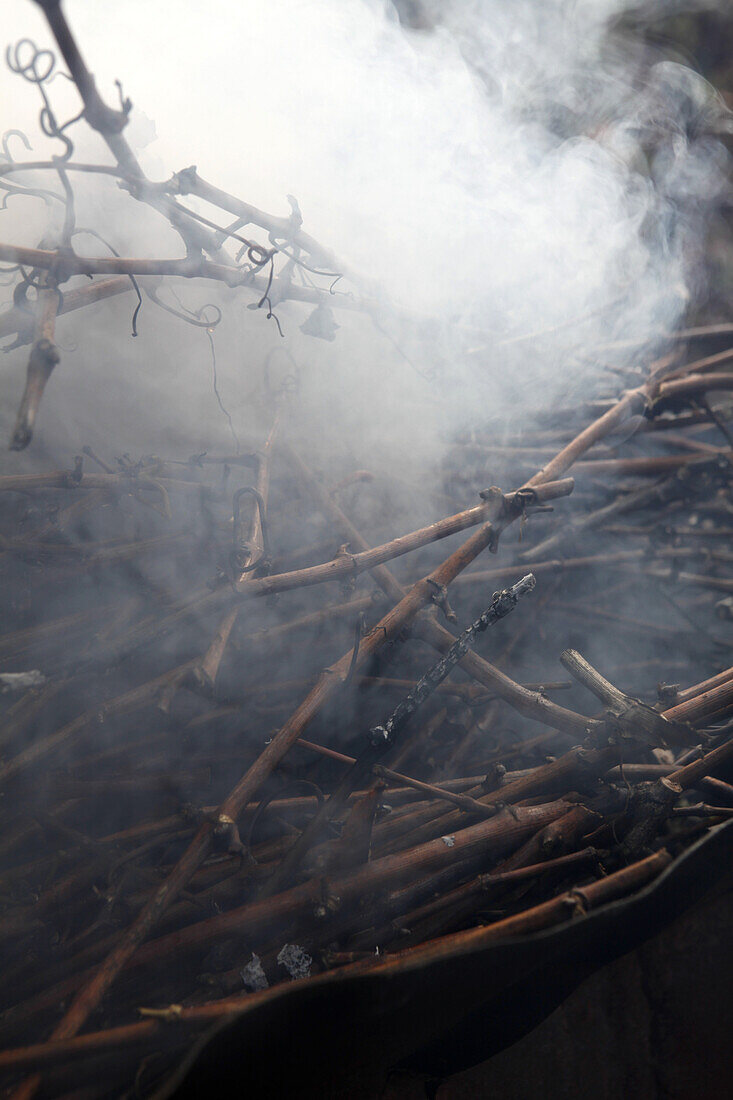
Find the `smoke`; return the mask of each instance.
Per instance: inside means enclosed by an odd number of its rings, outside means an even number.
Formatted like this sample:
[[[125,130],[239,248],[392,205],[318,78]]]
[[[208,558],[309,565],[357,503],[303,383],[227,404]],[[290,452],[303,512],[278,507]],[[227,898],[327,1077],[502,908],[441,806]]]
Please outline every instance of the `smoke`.
[[[80,0],[65,9],[105,99],[116,102],[115,78],[135,105],[127,134],[149,176],[160,180],[194,162],[203,177],[262,208],[287,217],[290,193],[299,203],[306,229],[365,279],[357,287],[346,280],[336,289],[379,297],[367,316],[333,307],[333,343],[302,333],[310,308],[286,301],[275,307],[285,338],[246,295],[199,282],[176,286],[189,310],[214,301],[225,315],[214,339],[220,396],[242,438],[258,431],[257,397],[267,356],[278,373],[299,369],[299,428],[323,453],[417,473],[440,455],[440,441],[468,420],[493,418],[513,431],[542,408],[592,395],[603,377],[598,348],[623,339],[612,360],[621,368],[655,347],[702,289],[698,244],[705,217],[725,186],[726,154],[711,134],[724,112],[704,80],[680,63],[661,58],[614,26],[626,7],[620,0],[530,0],[400,4],[355,0],[234,4],[216,0],[205,7],[136,1],[104,7]],[[59,320],[62,361],[49,387],[32,456],[12,459],[12,469],[47,455],[64,462],[83,444],[163,452],[231,448],[229,429],[213,390],[209,340],[145,302],[137,340],[130,339],[130,295]],[[180,241],[161,217],[99,177],[77,177],[80,223],[97,229],[123,254],[180,256]],[[53,145],[37,135],[35,89],[2,71],[5,125],[25,129],[39,157]],[[14,198],[4,214],[3,239],[35,245],[47,229],[40,202]],[[6,42],[28,35],[51,46],[40,12],[27,0],[11,0],[3,10]],[[7,437],[22,383],[26,348],[9,354],[2,430]],[[99,138],[80,125],[72,129],[77,159],[110,160]],[[55,102],[74,112],[75,93],[60,77],[50,87]],[[92,237],[78,237],[78,252],[107,254]],[[654,4],[646,10],[665,14],[678,5]]]
[[[30,449],[2,455],[4,472],[68,468],[86,445],[111,464],[121,454],[179,459],[261,446],[273,422],[265,382],[293,389],[284,431],[328,486],[365,467],[376,479],[344,507],[374,545],[446,513],[464,489],[467,501],[493,480],[510,490],[520,482],[462,458],[464,485],[448,480],[453,500],[437,502],[441,462],[450,471],[452,437],[466,426],[483,425],[489,438],[518,444],[547,410],[618,392],[705,295],[704,228],[727,188],[726,113],[713,90],[683,59],[626,29],[623,0],[317,0],[209,0],[208,5],[142,0],[112,4],[67,0],[64,9],[105,102],[118,103],[117,79],[134,105],[126,135],[150,180],[162,181],[193,163],[203,179],[274,215],[287,218],[297,203],[305,231],[337,255],[341,280],[314,275],[327,305],[272,299],[273,318],[251,290],[198,280],[140,281],[173,311],[222,320],[216,327],[192,327],[145,298],[132,337],[133,292],[60,317],[55,331],[62,358],[47,388]],[[205,653],[218,627],[218,612],[196,607],[199,591],[233,571],[230,498],[251,472],[235,466],[218,507],[172,493],[173,522],[129,500],[68,521],[69,541],[87,524],[93,546],[172,535],[172,544],[107,575],[82,559],[67,572],[20,558],[18,594],[6,597],[12,612],[53,622],[68,614],[113,609],[111,622],[38,666],[45,676],[81,667],[33,729],[38,737],[115,694]],[[559,629],[500,627],[484,643],[513,674],[534,683],[569,643],[606,668],[623,660],[649,686],[642,658],[662,656],[665,673],[708,659],[694,621],[676,658],[665,625],[679,627],[677,609],[661,608],[656,622],[608,640],[603,609],[593,618],[558,599]],[[216,687],[218,700],[245,701],[223,720],[259,750],[283,715],[281,685],[316,674],[355,644],[355,610],[291,638],[280,636],[276,649],[231,640]],[[73,238],[80,255],[182,257],[182,240],[161,215],[123,190],[112,176],[73,175],[78,226],[93,231]],[[275,463],[270,504],[275,572],[329,558],[336,550],[317,510],[298,500]],[[38,91],[0,66],[4,127],[25,131],[34,148],[9,138],[14,157],[46,158],[60,148],[38,132]],[[11,197],[1,215],[0,240],[36,247],[60,228],[58,213],[37,198]],[[3,38],[9,45],[26,36],[55,49],[39,9],[29,0],[4,0]],[[330,745],[367,726],[364,697],[335,701],[317,718]],[[0,437],[8,441],[26,373],[27,344],[5,355],[5,398],[0,408]],[[168,743],[168,716],[157,712],[149,728],[160,734],[167,766],[211,745],[208,725]],[[82,122],[70,128],[75,161],[113,164],[105,143]],[[20,530],[43,530],[47,515],[22,498],[5,505]],[[59,75],[48,88],[60,121],[79,109],[76,90]],[[394,563],[395,577],[409,585],[443,544]],[[242,615],[248,632],[278,619],[278,605],[253,600]],[[182,689],[172,699],[185,719],[208,714],[209,700]],[[227,792],[238,758],[215,764],[211,801]],[[94,746],[113,747],[117,729],[113,712],[94,726]],[[174,619],[177,599],[191,612],[167,632],[145,634],[148,618]],[[289,617],[313,611],[307,588],[282,601]],[[181,202],[222,225],[232,217],[187,194]],[[456,586],[459,615],[485,598],[484,589]],[[391,672],[426,667],[396,647]],[[539,619],[561,579],[547,583],[532,612]],[[456,715],[435,698],[436,735]],[[611,598],[635,611],[625,574]],[[381,688],[367,701],[379,722],[388,708]],[[596,574],[577,583],[582,596],[597,599]],[[680,5],[655,2],[641,14],[667,14]],[[250,698],[273,681],[273,706]],[[597,492],[591,476],[580,487],[585,507]],[[545,514],[532,519],[532,533],[549,534]],[[14,671],[26,669],[23,651],[8,657]],[[516,552],[520,524],[501,546]],[[222,472],[212,465],[201,476],[210,485]],[[244,231],[266,245],[266,235],[250,225]]]

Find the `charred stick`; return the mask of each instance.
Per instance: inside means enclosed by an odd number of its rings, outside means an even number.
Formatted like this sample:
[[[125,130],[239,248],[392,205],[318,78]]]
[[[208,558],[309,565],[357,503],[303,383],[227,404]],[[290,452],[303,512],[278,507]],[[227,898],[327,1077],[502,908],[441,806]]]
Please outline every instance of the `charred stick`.
[[[461,661],[461,667],[480,683],[524,714],[562,729],[573,730],[576,734],[587,729],[587,720],[545,698],[542,693],[534,692],[514,683],[509,677],[475,654],[469,652]],[[360,533],[318,483],[298,454],[287,446],[286,452],[298,476],[324,513],[330,516],[344,537],[361,551],[369,549]],[[455,640],[449,631],[430,619],[417,619],[415,626],[416,633],[440,652],[446,653]],[[398,600],[404,598],[404,590],[385,565],[378,565],[371,573],[388,597]],[[496,538],[493,544],[495,548],[499,533],[514,517],[507,513],[495,523]],[[529,501],[546,499],[542,493]]]
[[[550,790],[567,789],[583,778],[594,777],[601,778],[609,768],[618,764],[619,748],[614,743],[601,748],[589,749],[574,748],[559,758],[531,771],[517,780],[485,793],[479,788],[465,792],[483,801],[511,803]],[[699,721],[733,700],[733,681],[728,681],[706,693],[692,698],[687,702],[663,711],[660,716],[668,722],[673,730],[675,723]],[[668,792],[667,783],[693,785],[695,775],[700,778],[733,753],[733,739],[711,753],[683,769],[672,772],[662,782]],[[412,844],[459,826],[459,815],[455,813],[436,815],[435,810],[415,811],[415,828],[411,838]],[[380,829],[389,832],[390,825],[387,821]]]
[[[497,594],[488,609],[467,628],[452,645],[447,654],[420,679],[415,687],[397,707],[383,725],[375,727],[368,732],[368,744],[304,831],[264,890],[263,896],[270,896],[291,879],[308,849],[317,841],[326,825],[341,808],[350,794],[386,753],[397,744],[404,730],[418,709],[465,655],[477,636],[511,612],[523,596],[535,587],[535,579],[530,573],[509,589]]]
[[[523,595],[533,590],[536,582],[532,574],[528,574],[509,589],[497,594],[488,609],[471,624],[456,640],[443,658],[419,680],[415,688],[395,710],[384,725],[370,731],[370,741],[379,750],[394,743],[415,711],[466,654],[477,635],[510,613]]]
[[[553,702],[540,692],[530,690],[517,683],[504,673],[471,651],[462,660],[461,667],[475,680],[482,684],[493,694],[506,701],[521,714],[559,730],[576,736],[586,735],[589,730],[599,730],[600,726],[594,719],[588,718]],[[417,621],[415,628],[416,635],[429,643],[440,652],[446,652],[454,640],[452,634],[433,619],[425,617]]]

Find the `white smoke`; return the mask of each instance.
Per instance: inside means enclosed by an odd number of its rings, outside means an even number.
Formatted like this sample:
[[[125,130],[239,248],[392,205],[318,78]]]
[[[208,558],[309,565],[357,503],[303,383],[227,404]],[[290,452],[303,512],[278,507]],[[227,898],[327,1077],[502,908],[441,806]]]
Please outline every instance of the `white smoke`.
[[[277,309],[285,340],[263,314],[244,308],[253,298],[202,283],[178,285],[189,308],[215,300],[226,316],[216,335],[219,389],[240,433],[258,432],[252,403],[271,349],[286,349],[301,367],[301,427],[317,445],[390,467],[402,462],[416,473],[437,453],[437,438],[468,418],[495,416],[517,428],[541,406],[580,398],[598,384],[597,346],[619,339],[638,341],[635,355],[655,346],[681,315],[699,280],[696,247],[704,214],[725,186],[726,156],[703,122],[719,124],[723,112],[703,79],[675,61],[656,64],[647,51],[608,30],[626,6],[619,0],[486,0],[421,3],[429,29],[414,31],[401,26],[392,4],[370,0],[213,0],[205,7],[168,0],[107,5],[77,0],[64,8],[105,100],[116,103],[115,78],[135,105],[128,134],[148,175],[159,180],[194,162],[204,178],[262,208],[287,216],[287,193],[297,196],[306,230],[376,285],[385,304],[376,321],[335,309],[339,331],[332,345],[300,334],[309,307],[283,302]],[[213,397],[208,340],[145,303],[137,341],[129,339],[130,295],[59,320],[62,357],[43,404],[33,451],[65,461],[85,443],[119,450],[164,451],[231,447],[227,426]],[[181,243],[160,217],[97,177],[74,177],[80,193],[80,224],[90,224],[124,254],[177,256]],[[38,157],[51,148],[37,133],[35,89],[2,70],[3,126],[27,131]],[[16,198],[3,215],[0,239],[36,245],[45,228],[42,204]],[[5,0],[2,36],[9,44],[26,35],[53,47],[41,13],[29,0]],[[3,362],[8,380],[1,427],[7,438],[22,384],[27,349],[19,349]],[[110,161],[103,144],[81,124],[72,130],[77,159]],[[60,77],[49,87],[62,119],[75,112],[74,91]],[[101,245],[80,236],[77,252],[105,254]],[[33,455],[13,456],[10,468],[26,468]]]

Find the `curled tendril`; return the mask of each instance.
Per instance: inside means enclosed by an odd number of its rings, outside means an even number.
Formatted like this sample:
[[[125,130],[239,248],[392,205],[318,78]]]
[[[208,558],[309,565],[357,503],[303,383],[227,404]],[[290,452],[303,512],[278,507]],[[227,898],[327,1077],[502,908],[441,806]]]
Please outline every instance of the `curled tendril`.
[[[15,160],[10,151],[9,144],[10,139],[15,137],[20,140],[27,151],[32,151],[32,146],[26,134],[19,129],[10,129],[3,134],[2,139],[2,147],[4,159],[9,163],[15,163]]]
[[[29,273],[19,264],[19,269],[21,273],[21,278],[16,284],[13,291],[13,305],[18,309],[31,315],[33,314],[33,307],[38,300],[38,296],[41,291],[47,292],[52,290],[57,295],[59,304],[57,308],[62,309],[64,298],[62,291],[53,281],[49,272],[35,270]],[[36,297],[28,300],[28,292],[31,288],[36,291]]]
[[[21,279],[14,291],[14,304],[22,308],[28,309],[27,296],[28,290],[32,288],[38,292],[46,288],[45,284],[40,281],[44,273],[36,270],[29,272],[21,265]]]
[[[268,261],[272,261],[273,251],[256,244],[248,246],[247,253],[248,260],[257,267],[263,267]]]
[[[137,319],[142,306],[142,297],[139,285],[134,275],[130,274],[129,278],[137,297],[137,303],[131,320],[132,336],[137,338]],[[116,250],[103,236],[93,229],[85,228],[80,228],[70,232],[70,238],[80,234],[84,234],[92,236],[103,244],[118,259],[120,255]]]
[[[8,184],[3,182],[0,187],[6,192],[0,206],[0,211],[5,211],[10,198],[17,196],[38,197],[43,199],[47,206],[51,205],[51,198],[63,203],[65,201],[63,197],[53,192],[46,189],[34,188],[26,188]]]
[[[213,331],[223,319],[223,314],[220,308],[213,303],[207,303],[198,310],[193,311],[184,306],[172,287],[168,288],[180,307],[179,311],[162,301],[159,297],[156,289],[145,288],[145,292],[152,302],[165,311],[193,326]],[[212,319],[206,317],[206,310],[215,310],[216,316]]]
[[[263,267],[272,257],[276,249],[268,249],[237,233],[234,228],[226,228],[196,212],[186,207],[174,202],[173,206],[175,210],[181,212],[192,219],[212,229],[222,241],[229,238],[239,241],[243,245],[237,256],[237,261],[246,253],[248,258],[256,269]],[[233,225],[238,228],[241,224],[241,219]]]
[[[236,454],[239,455],[240,451],[240,442],[234,426],[232,418],[228,410],[223,403],[218,387],[217,364],[216,351],[214,339],[214,329],[207,326],[206,333],[210,347],[212,367],[212,384],[218,405],[222,413],[225,417],[228,423],[229,429],[235,444]]]
[[[243,219],[238,219],[228,229],[188,208],[175,203],[175,208],[194,220],[214,230],[222,243],[227,237],[241,242],[242,246],[236,254],[236,263],[240,262],[245,254],[255,271],[259,270],[269,262],[271,266],[268,284],[268,290],[257,308],[268,302],[268,318],[275,321],[281,336],[284,335],[277,316],[273,313],[269,297],[269,291],[273,276],[273,262],[275,254],[280,254],[286,257],[290,264],[296,265],[303,272],[308,272],[321,277],[334,279],[330,292],[333,293],[333,286],[342,277],[341,273],[321,270],[304,262],[298,254],[294,254],[281,245],[273,233],[268,234],[268,238],[272,247],[267,248],[240,235],[236,231],[243,223]],[[283,239],[284,243],[289,243],[291,238]],[[295,227],[300,226],[300,220]]]
[[[13,51],[9,46],[6,52],[6,62],[11,71],[37,86],[43,101],[39,117],[39,124],[44,136],[61,141],[64,147],[63,154],[51,158],[64,191],[65,218],[62,233],[62,243],[68,247],[73,234],[75,223],[75,206],[73,190],[64,166],[73,156],[74,144],[64,131],[84,116],[84,108],[64,124],[59,125],[44,86],[51,78],[54,72],[56,60],[52,51],[38,48],[30,39],[26,38],[17,43]]]
[[[308,264],[300,258],[299,252],[296,254],[287,250],[286,245],[293,242],[288,238],[279,238],[273,233],[269,233],[268,238],[273,247],[272,252],[278,252],[289,260],[303,270],[322,277],[326,278],[338,279],[342,277],[341,273],[321,270]]]
[[[196,316],[200,319],[205,320],[207,329],[211,331],[220,323],[223,318],[223,314],[220,308],[213,303],[206,303],[196,312]],[[212,308],[216,314],[216,318],[213,320],[206,320],[205,317],[205,311]]]
[[[79,121],[84,115],[83,109],[60,127],[57,123],[55,117],[50,107],[46,104],[41,110],[39,120],[42,131],[45,135],[62,141],[66,150],[61,159],[66,162],[73,156],[74,144],[65,132],[70,126]]]
[[[74,84],[75,82],[73,77],[68,73],[63,70],[56,70],[46,81],[47,84],[53,83],[53,81],[60,77],[66,80],[70,83]]]
[[[196,327],[205,329],[210,348],[212,372],[212,387],[221,412],[227,420],[230,433],[235,444],[236,454],[240,454],[240,442],[235,429],[231,415],[222,400],[218,385],[216,348],[214,341],[214,331],[223,318],[223,314],[220,308],[214,303],[206,303],[196,311],[190,310],[185,306],[172,287],[168,288],[181,309],[177,310],[163,302],[157,295],[157,290],[145,287],[145,292],[152,301],[162,309]],[[207,312],[212,310],[216,313],[214,317],[207,317]]]
[[[20,265],[13,265],[9,267],[0,266],[0,286],[8,286],[13,285],[16,281],[18,273],[20,270]]]
[[[66,168],[74,152],[74,145],[66,131],[85,116],[84,109],[60,126],[44,87],[59,75],[74,81],[66,72],[56,70],[56,57],[52,50],[39,48],[30,38],[23,38],[12,47],[8,46],[4,57],[10,71],[37,86],[43,101],[39,117],[40,128],[46,137],[59,140],[65,146],[62,154],[51,158],[50,166],[55,168],[64,192],[63,196],[47,190],[4,186],[5,192],[0,208],[4,211],[10,197],[19,193],[43,198],[46,203],[51,198],[64,204],[65,212],[61,243],[68,248],[75,233],[75,199]],[[279,252],[289,260],[283,274],[294,265],[303,280],[308,273],[333,279],[329,292],[333,295],[335,285],[341,277],[340,273],[320,270],[301,259],[301,250],[293,238],[303,220],[296,200],[288,196],[292,210],[290,235],[277,239],[269,233],[270,247],[255,242],[235,231],[245,223],[241,218],[226,229],[203,216],[174,202],[174,209],[214,230],[221,241],[231,237],[242,244],[237,257],[237,264],[245,255],[250,266],[242,265],[239,273],[246,276],[269,265],[266,291],[255,308],[267,307],[267,320],[275,320],[280,336],[284,334],[270,296],[274,275],[274,258]],[[180,312],[161,301],[156,292],[145,290],[151,300],[161,308],[197,327],[205,328],[211,341],[211,334],[223,317],[217,306],[205,306],[197,313],[182,307]],[[9,145],[11,137],[17,137],[29,151],[32,145],[21,130],[8,130],[2,138],[3,161],[7,164],[15,164]],[[40,290],[46,285],[36,281],[36,273],[27,274],[21,267],[22,279],[18,290],[23,309],[29,287]],[[142,303],[142,295],[134,276],[129,277],[137,295],[137,303],[132,320],[132,335],[137,336],[136,322]],[[117,83],[122,113],[127,114],[131,105],[124,95],[121,84]],[[205,315],[205,309],[215,309],[217,316],[212,319]],[[106,245],[115,256],[120,255],[105,241]]]
[[[6,64],[11,71],[29,82],[40,85],[49,80],[54,70],[56,61],[54,53],[48,49],[39,49],[31,39],[23,38],[14,47],[8,46],[5,53]],[[24,62],[22,56],[24,50],[31,52],[28,60]]]
[[[285,338],[278,318],[273,311],[269,294],[272,284],[274,272],[274,262],[271,254],[270,261],[270,266],[267,285],[264,293],[257,305],[258,310],[267,302],[268,311],[266,316],[268,320],[273,319],[277,326],[280,336]]]

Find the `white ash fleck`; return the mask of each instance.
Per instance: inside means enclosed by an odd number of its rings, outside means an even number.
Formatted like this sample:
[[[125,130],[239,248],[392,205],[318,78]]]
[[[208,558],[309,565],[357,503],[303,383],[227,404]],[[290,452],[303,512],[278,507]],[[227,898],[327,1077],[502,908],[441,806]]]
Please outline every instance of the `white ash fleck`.
[[[455,842],[455,838],[454,835],[447,835],[440,838],[448,848],[453,847]]]
[[[253,953],[250,961],[240,972],[243,984],[252,991],[255,992],[268,988],[269,984],[261,963],[260,957]]]
[[[278,954],[277,961],[280,965],[284,966],[293,980],[309,977],[312,959],[303,948],[295,944],[285,944]]]
[[[46,677],[37,669],[14,673],[4,673],[0,674],[0,684],[2,692],[10,692],[22,690],[43,685],[46,681]]]

